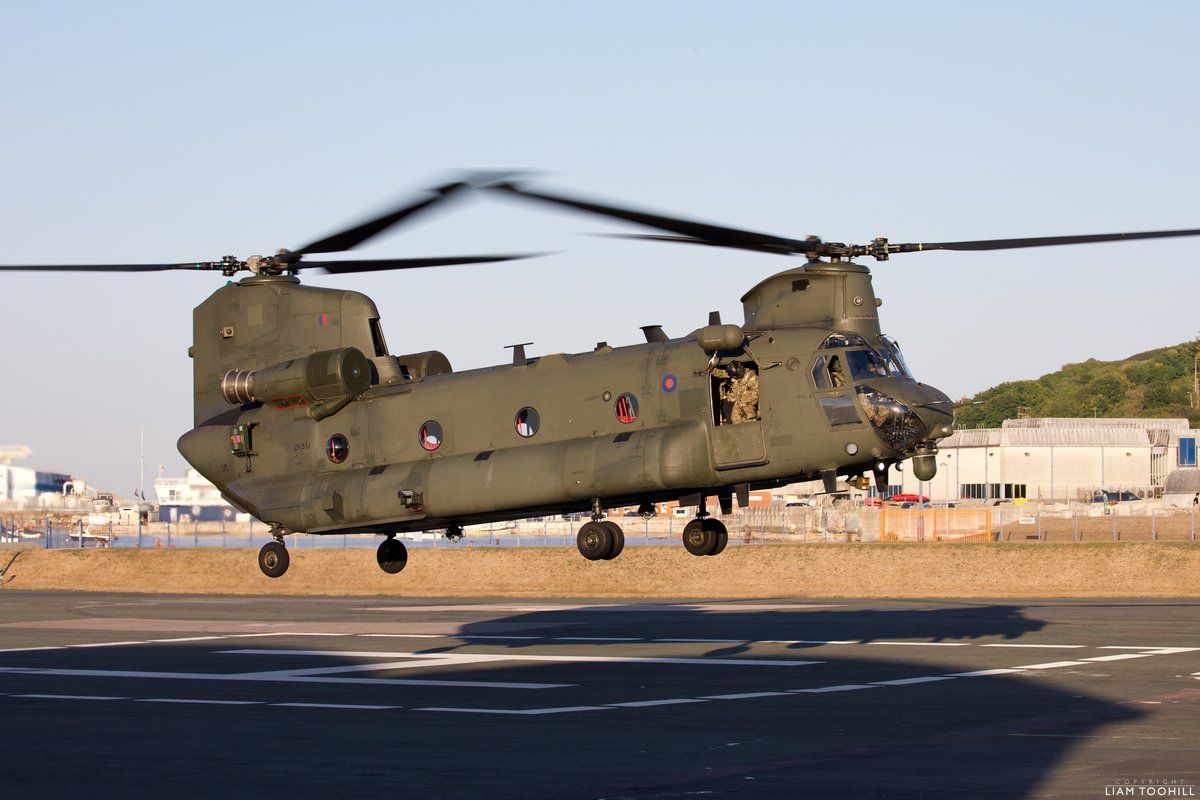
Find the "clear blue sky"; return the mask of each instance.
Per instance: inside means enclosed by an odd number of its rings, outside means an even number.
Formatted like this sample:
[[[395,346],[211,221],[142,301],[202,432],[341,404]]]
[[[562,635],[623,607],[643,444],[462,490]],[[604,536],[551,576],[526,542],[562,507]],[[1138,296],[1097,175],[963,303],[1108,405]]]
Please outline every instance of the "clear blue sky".
[[[694,218],[790,236],[861,242],[881,234],[895,241],[934,241],[1199,227],[1197,150],[1200,5],[1188,2],[935,3],[613,2],[603,4],[545,3],[8,3],[0,8],[0,246],[0,263],[203,261],[301,246],[467,167],[544,170],[543,185]],[[366,291],[378,302],[393,352],[441,349],[460,370],[503,362],[507,343],[534,341],[530,355],[640,342],[639,325],[660,324],[677,336],[704,324],[709,309],[740,322],[740,295],[764,276],[799,264],[774,256],[580,236],[629,227],[486,198],[459,205],[359,251],[376,257],[547,250],[557,254],[525,263],[305,281]],[[162,462],[171,476],[185,469],[173,443],[191,425],[190,310],[222,281],[217,275],[1,275],[0,442],[32,446],[31,467],[70,472],[126,496],[137,486],[138,427],[146,426],[147,487]],[[900,340],[918,376],[958,398],[1006,380],[1032,378],[1089,357],[1112,360],[1197,335],[1195,239],[983,254],[915,253],[873,267],[884,329]]]

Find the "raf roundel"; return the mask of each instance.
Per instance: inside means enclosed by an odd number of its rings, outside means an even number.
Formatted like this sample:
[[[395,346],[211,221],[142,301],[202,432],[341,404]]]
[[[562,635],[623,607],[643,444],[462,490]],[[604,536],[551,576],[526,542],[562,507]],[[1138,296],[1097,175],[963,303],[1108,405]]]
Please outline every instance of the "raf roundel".
[[[662,390],[666,393],[673,393],[678,385],[677,377],[673,374],[667,374],[662,379],[661,384]]]

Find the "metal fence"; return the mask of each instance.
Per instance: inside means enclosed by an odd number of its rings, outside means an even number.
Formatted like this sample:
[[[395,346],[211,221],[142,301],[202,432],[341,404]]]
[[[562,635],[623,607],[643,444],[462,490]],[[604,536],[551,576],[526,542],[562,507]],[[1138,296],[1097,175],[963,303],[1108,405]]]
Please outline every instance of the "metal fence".
[[[1197,510],[1129,508],[1099,504],[1041,507],[1030,504],[967,508],[877,508],[861,506],[768,506],[743,509],[717,517],[728,527],[730,544],[804,544],[845,542],[1073,542],[1196,541]],[[258,521],[224,522],[146,523],[89,525],[86,518],[16,516],[0,520],[0,540],[50,548],[256,548],[271,540],[266,525]],[[450,543],[440,531],[399,535],[409,547],[469,548],[484,547],[573,546],[582,519],[542,518],[468,527],[462,540]],[[636,516],[612,518],[623,528],[628,546],[678,544],[689,517],[669,515],[645,519]],[[286,539],[289,548],[375,548],[382,537],[371,534],[293,535]]]

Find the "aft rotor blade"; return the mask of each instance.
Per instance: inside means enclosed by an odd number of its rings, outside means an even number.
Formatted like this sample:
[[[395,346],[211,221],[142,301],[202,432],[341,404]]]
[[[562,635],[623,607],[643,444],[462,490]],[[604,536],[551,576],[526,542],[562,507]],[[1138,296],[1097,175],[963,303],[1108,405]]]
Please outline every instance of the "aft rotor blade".
[[[423,268],[509,261],[538,257],[545,254],[505,254],[501,255],[489,255],[398,259],[380,259],[342,260],[315,262],[307,262],[296,267],[307,270],[319,269],[329,274],[340,274]]]
[[[680,241],[734,248],[785,254],[807,253],[813,251],[813,243],[755,232],[713,225],[603,204],[585,200],[531,191],[510,182],[492,184],[486,188],[600,215],[624,220],[688,237]]]
[[[1200,236],[1200,229],[1083,235],[951,242],[889,244],[890,252],[915,252],[931,250],[972,251],[985,251],[1061,245],[1179,237]]]
[[[432,195],[415,202],[408,203],[383,215],[309,244],[287,255],[297,258],[306,254],[342,252],[351,249],[372,237],[422,211],[444,200],[451,195],[471,185],[461,181],[444,185],[430,190]]]

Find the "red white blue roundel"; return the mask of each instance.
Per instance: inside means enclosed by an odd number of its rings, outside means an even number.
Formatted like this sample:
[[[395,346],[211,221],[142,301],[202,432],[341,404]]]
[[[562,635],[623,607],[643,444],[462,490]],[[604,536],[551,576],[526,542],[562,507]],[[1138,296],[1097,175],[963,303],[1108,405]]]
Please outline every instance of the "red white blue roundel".
[[[667,393],[671,393],[675,391],[678,385],[678,380],[674,374],[667,374],[662,378],[661,383],[662,390]]]

